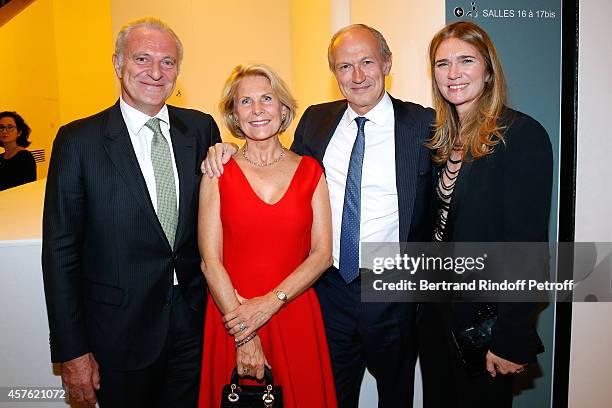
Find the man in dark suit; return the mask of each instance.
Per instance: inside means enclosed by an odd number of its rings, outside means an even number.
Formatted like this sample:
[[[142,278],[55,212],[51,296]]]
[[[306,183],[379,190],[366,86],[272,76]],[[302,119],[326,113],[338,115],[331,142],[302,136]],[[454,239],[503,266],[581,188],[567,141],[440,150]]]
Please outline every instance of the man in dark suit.
[[[416,353],[416,322],[417,306],[412,303],[362,303],[359,272],[359,242],[429,241],[430,230],[429,218],[432,177],[430,154],[423,144],[428,137],[434,116],[433,110],[392,98],[385,92],[385,78],[391,70],[392,55],[382,34],[368,26],[358,24],[341,29],[331,40],[328,53],[329,65],[346,100],[311,106],[304,113],[297,128],[292,148],[296,152],[316,157],[324,167],[330,192],[333,226],[333,265],[322,277],[316,286],[325,322],[340,407],[357,407],[364,371],[367,367],[376,380],[380,407],[412,407],[414,372]]]
[[[365,25],[357,24],[342,29],[332,37],[328,51],[329,65],[346,100],[311,106],[305,111],[297,127],[292,148],[296,153],[315,157],[324,167],[330,193],[333,230],[333,266],[321,277],[316,287],[325,321],[339,408],[357,407],[361,383],[366,367],[377,380],[379,407],[412,407],[416,343],[417,305],[412,303],[367,303],[361,301],[359,250],[359,242],[431,241],[430,201],[433,181],[430,153],[422,144],[429,138],[434,110],[392,98],[385,92],[385,78],[391,70],[392,54],[381,32]],[[223,165],[236,150],[232,145],[223,144],[212,148],[201,168],[210,176],[219,176]]]
[[[211,116],[198,111],[171,107],[165,103],[173,91],[183,54],[180,40],[169,27],[157,19],[145,18],[128,24],[118,34],[113,62],[121,87],[121,98],[115,105],[95,115],[63,126],[55,139],[48,176],[43,221],[43,274],[49,322],[52,362],[61,363],[63,383],[72,401],[99,402],[101,407],[196,407],[200,374],[205,284],[199,266],[200,261],[196,236],[200,161],[209,146],[220,141],[218,128]]]

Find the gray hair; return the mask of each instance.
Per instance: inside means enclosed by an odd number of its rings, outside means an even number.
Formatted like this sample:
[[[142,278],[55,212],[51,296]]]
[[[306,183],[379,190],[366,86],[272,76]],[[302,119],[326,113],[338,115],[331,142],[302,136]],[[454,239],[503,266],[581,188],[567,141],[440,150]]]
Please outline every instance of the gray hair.
[[[374,36],[378,43],[380,54],[385,62],[391,58],[392,54],[389,47],[387,42],[383,35],[377,30],[371,27],[364,24],[352,24],[341,29],[337,32],[334,35],[331,39],[328,48],[328,61],[329,67],[332,72],[334,71],[334,65],[335,61],[333,61],[332,56],[332,49],[337,40],[342,34],[355,28],[360,28],[364,29],[368,31]]]
[[[158,18],[152,17],[144,17],[128,23],[121,28],[117,36],[115,44],[115,49],[114,53],[117,60],[117,68],[121,69],[124,61],[124,56],[125,46],[130,33],[135,29],[142,28],[146,28],[153,29],[165,32],[171,36],[175,42],[178,52],[177,68],[179,68],[183,58],[183,46],[180,40],[174,31],[168,25]]]

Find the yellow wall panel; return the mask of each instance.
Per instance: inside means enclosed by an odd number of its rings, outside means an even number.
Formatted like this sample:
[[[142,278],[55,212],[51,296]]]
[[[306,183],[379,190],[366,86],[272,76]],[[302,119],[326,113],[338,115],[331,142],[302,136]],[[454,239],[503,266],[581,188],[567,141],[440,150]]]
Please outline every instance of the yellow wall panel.
[[[59,104],[60,120],[62,124],[91,115],[111,105],[117,97],[113,85],[114,72],[111,61],[113,49],[113,41],[111,27],[110,1],[54,0],[54,9],[55,31],[58,74]]]
[[[3,78],[0,96],[0,110],[16,111],[21,114],[32,129],[30,137],[32,143],[28,150],[42,149],[46,151],[47,161],[37,166],[38,179],[46,177],[50,149],[59,121],[57,70],[55,48],[55,39],[53,27],[53,0],[37,0],[31,4],[0,28],[0,37],[2,41],[2,74]]]
[[[170,25],[181,39],[185,49],[184,59],[174,95],[168,102],[174,105],[198,109],[213,115],[220,127],[224,139],[235,141],[221,125],[217,107],[223,85],[232,68],[238,64],[246,62],[264,62],[276,70],[291,87],[292,83],[291,36],[289,2],[285,0],[269,0],[264,3],[247,1],[203,1],[175,0],[171,2],[152,2],[148,0],[133,0],[128,2],[117,0],[112,0],[112,30],[114,38],[121,26],[132,20],[148,15],[160,18]]]
[[[328,0],[314,0],[310,1],[298,0],[293,0],[291,4],[292,52],[294,79],[294,91],[300,102],[300,113],[311,104],[325,102],[342,98],[334,78],[328,67],[327,56],[327,49],[330,39],[333,34],[332,25],[332,3]]]
[[[329,39],[338,26],[350,23],[363,22],[379,28],[387,38],[394,53],[394,63],[389,88],[394,96],[428,105],[430,100],[429,82],[427,78],[426,47],[428,40],[443,22],[443,2],[438,0],[432,4],[422,5],[415,0],[382,0],[375,5],[367,0],[269,0],[263,8],[260,2],[239,1],[235,2],[179,0],[168,2],[104,0],[85,2],[77,0],[37,0],[0,29],[12,62],[5,63],[3,71],[8,80],[0,97],[0,107],[21,111],[33,128],[33,149],[43,148],[49,156],[51,143],[59,125],[97,112],[114,103],[120,91],[111,64],[114,39],[120,27],[127,22],[146,15],[158,16],[172,26],[185,44],[185,57],[175,93],[169,102],[175,105],[199,109],[213,114],[220,124],[217,105],[224,80],[235,65],[244,62],[264,62],[276,69],[288,83],[299,103],[299,115],[308,105],[341,98],[335,81],[327,66],[326,53]],[[285,146],[291,143],[295,124],[281,137]],[[234,140],[223,128],[222,133],[226,140]],[[46,164],[38,168],[41,175],[46,174]]]

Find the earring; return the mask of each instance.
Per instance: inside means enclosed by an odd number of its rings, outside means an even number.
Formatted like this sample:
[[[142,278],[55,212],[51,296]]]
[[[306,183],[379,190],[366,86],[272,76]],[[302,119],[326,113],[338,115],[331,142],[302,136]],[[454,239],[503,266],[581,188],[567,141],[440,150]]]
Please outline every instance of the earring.
[[[286,118],[286,114],[283,114],[282,117],[282,122],[284,122]]]

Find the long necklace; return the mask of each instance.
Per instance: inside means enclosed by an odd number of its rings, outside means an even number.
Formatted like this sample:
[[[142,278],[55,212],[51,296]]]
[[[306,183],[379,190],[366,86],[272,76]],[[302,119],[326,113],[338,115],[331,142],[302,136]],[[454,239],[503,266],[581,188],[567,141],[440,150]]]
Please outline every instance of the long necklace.
[[[281,152],[279,156],[275,159],[269,162],[256,162],[250,159],[247,155],[248,149],[246,145],[245,146],[242,152],[244,157],[246,161],[255,166],[260,167],[265,167],[273,165],[277,163],[284,157],[286,153],[286,149],[282,146],[281,147]]]

